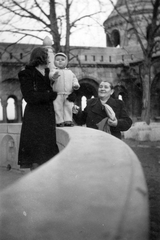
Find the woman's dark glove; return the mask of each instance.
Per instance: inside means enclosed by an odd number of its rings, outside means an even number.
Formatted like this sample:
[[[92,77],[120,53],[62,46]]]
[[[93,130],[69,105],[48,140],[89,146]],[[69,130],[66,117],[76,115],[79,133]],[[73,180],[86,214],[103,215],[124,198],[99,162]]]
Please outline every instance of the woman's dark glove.
[[[73,91],[72,93],[68,95],[67,100],[70,102],[75,102],[76,98],[76,93]]]
[[[55,100],[57,96],[57,92],[53,92],[55,91],[51,92],[50,93],[50,98],[51,100]]]

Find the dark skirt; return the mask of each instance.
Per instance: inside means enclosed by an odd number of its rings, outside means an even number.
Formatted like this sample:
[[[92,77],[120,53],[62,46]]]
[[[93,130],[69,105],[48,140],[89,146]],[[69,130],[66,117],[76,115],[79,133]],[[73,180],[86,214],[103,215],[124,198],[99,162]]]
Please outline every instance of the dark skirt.
[[[33,163],[37,163],[40,165],[51,159],[53,157],[59,152],[58,147],[56,141],[55,116],[55,115],[52,102],[51,103],[38,105],[34,105],[32,106],[27,104],[26,107],[22,125],[19,148],[18,163],[19,164],[21,168],[30,168]]]

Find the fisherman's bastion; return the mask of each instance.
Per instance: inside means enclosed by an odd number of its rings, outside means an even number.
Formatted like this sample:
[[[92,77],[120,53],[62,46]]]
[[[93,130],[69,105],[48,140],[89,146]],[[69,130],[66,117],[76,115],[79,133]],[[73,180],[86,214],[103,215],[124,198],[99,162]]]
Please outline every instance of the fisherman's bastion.
[[[106,36],[106,48],[96,47],[71,47],[72,59],[69,63],[68,67],[75,73],[79,81],[81,88],[77,91],[77,98],[76,102],[80,107],[81,105],[83,95],[88,99],[97,95],[97,86],[100,81],[106,79],[114,83],[115,89],[115,97],[123,99],[125,103],[128,112],[134,123],[135,122],[140,120],[142,104],[142,96],[141,81],[139,71],[140,65],[143,58],[141,49],[132,30],[118,14],[115,9],[106,20],[104,23],[104,28]],[[1,116],[0,121],[2,123],[21,122],[23,113],[23,98],[21,93],[17,74],[26,62],[28,62],[31,50],[35,47],[35,45],[29,44],[18,44],[0,43],[0,112]],[[155,73],[154,80],[151,91],[151,117],[152,121],[158,121],[160,116],[160,82],[159,78],[160,74],[159,61],[154,65]],[[7,113],[7,109],[9,108],[9,104],[12,104],[15,112],[14,117],[10,118]],[[139,7],[135,16],[136,21],[143,21],[141,14],[140,7]],[[126,11],[123,1],[118,1],[117,6],[118,6]],[[149,17],[150,11],[150,4],[148,3],[145,14]],[[159,58],[159,53],[157,53],[154,58]]]
[[[80,240],[85,239],[92,240],[105,239],[109,240],[116,239],[149,240],[149,196],[145,176],[139,159],[129,146],[122,140],[102,131],[81,126],[56,128],[56,137],[59,153],[41,166],[33,171],[21,169],[18,164],[18,153],[22,120],[25,104],[20,88],[18,73],[28,61],[32,49],[38,45],[28,44],[22,44],[0,43],[0,174],[1,178],[0,185],[0,217],[1,227],[0,232],[2,240],[24,239],[29,240],[39,239],[44,240]],[[129,114],[133,121],[133,126],[122,137],[127,138],[134,138],[139,141],[149,140],[154,141],[160,140],[160,83],[159,52],[153,57],[157,60],[154,66],[154,78],[151,91],[151,125],[141,122],[142,100],[142,94],[140,74],[140,68],[143,58],[142,52],[132,28],[113,10],[104,23],[104,33],[106,37],[106,47],[77,47],[71,46],[71,60],[67,66],[76,74],[81,88],[76,91],[76,104],[83,108],[84,100],[97,96],[97,91],[99,82],[106,79],[114,84],[115,89],[114,97],[123,100]],[[137,7],[134,20],[143,23],[142,12],[142,6],[145,1],[145,18],[149,18],[151,11],[150,1],[146,0],[139,1],[135,0]],[[41,45],[54,52],[51,42],[47,35]],[[117,6],[125,16],[126,10],[124,0],[117,0]]]

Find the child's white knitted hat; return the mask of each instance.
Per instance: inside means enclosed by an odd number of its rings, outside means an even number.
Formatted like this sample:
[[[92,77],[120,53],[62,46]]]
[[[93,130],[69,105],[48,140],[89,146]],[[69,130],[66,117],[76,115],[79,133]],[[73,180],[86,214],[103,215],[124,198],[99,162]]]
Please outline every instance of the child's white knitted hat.
[[[65,55],[63,52],[59,52],[55,54],[55,58],[57,56],[62,56],[66,58],[67,59],[66,53]]]

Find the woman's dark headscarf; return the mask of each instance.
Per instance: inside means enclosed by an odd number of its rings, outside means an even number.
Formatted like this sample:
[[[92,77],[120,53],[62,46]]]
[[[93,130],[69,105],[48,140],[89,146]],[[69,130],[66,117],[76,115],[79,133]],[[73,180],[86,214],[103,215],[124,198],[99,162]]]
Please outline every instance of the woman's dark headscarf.
[[[48,50],[46,48],[42,47],[38,47],[34,49],[31,54],[29,63],[28,65],[33,67],[37,67],[39,65],[47,65],[48,61]]]

